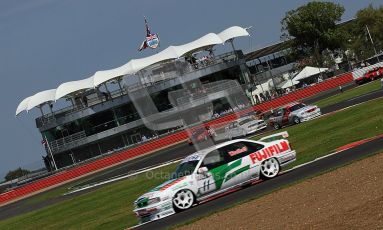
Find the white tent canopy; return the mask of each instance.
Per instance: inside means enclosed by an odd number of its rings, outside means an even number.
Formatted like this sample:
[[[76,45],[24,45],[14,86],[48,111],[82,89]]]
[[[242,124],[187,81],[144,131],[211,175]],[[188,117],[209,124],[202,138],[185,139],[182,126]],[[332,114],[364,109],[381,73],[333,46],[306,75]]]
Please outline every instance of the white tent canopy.
[[[62,84],[58,87],[56,91],[55,100],[57,100],[67,95],[83,90],[94,88],[93,77],[93,76],[82,80],[67,82]]]
[[[175,59],[179,57],[176,47],[172,46],[169,46],[169,47],[162,51],[158,53],[151,56],[139,59],[134,59],[128,62],[128,66],[131,71],[132,74],[137,72],[145,68],[154,64],[170,60]]]
[[[171,46],[160,52],[151,56],[139,59],[133,59],[121,66],[114,69],[98,71],[92,76],[86,79],[68,82],[62,84],[56,89],[54,99],[55,101],[67,95],[80,91],[96,87],[106,82],[122,76],[134,74],[143,69],[154,64],[170,60],[176,59],[190,53],[205,49],[218,44],[224,44],[227,40],[243,36],[250,36],[246,29],[238,26],[234,26],[224,30],[220,34],[210,33],[205,35],[196,40],[186,44],[178,46]],[[46,102],[52,101],[53,94],[53,90],[39,92],[33,96],[33,100],[30,106],[28,106],[29,97],[23,100],[19,105],[16,111],[16,115],[22,111],[27,110]]]
[[[98,71],[92,76],[93,78],[93,87],[96,87],[104,83],[119,77],[126,75],[132,74],[133,71],[131,70],[132,68],[127,65],[128,63],[124,65],[114,69]]]
[[[177,53],[179,57],[180,57],[188,53],[192,53],[193,51],[197,51],[206,47],[213,46],[218,44],[222,44],[223,42],[217,34],[213,33],[210,33],[196,40],[186,44],[178,46],[175,47]]]
[[[328,70],[328,68],[314,67],[306,66],[303,70],[294,77],[293,80],[297,81],[303,79],[307,78],[311,76],[315,75]]]
[[[299,81],[298,81],[294,79],[290,80],[287,80],[278,85],[278,87],[283,89],[291,87],[295,85],[299,84]]]
[[[45,103],[50,102],[55,100],[56,90],[57,89],[49,89],[51,90],[46,90],[38,93],[30,97],[30,100],[28,101],[27,110],[30,110],[35,107]]]
[[[272,79],[270,79],[265,82],[256,86],[256,87],[257,88],[252,91],[252,95],[263,93],[266,91],[269,91],[273,86],[273,84]]]
[[[250,35],[246,29],[238,26],[234,26],[227,29],[218,34],[223,44],[224,43],[228,40],[236,37],[245,36],[250,36]]]
[[[16,114],[15,114],[16,116],[23,111],[26,111],[28,107],[28,103],[31,97],[26,97],[28,98],[23,99],[19,104],[16,110]]]

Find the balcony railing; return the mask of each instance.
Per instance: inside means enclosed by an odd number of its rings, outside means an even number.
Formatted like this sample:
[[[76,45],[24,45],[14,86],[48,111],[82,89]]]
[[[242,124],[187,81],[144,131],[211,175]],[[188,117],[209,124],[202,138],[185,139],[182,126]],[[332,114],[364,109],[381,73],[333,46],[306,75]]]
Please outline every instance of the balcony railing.
[[[80,131],[80,132],[64,137],[63,138],[52,141],[49,142],[49,146],[51,149],[51,150],[53,153],[58,151],[66,146],[66,145],[71,144],[77,141],[79,141],[85,138],[86,136],[85,131]]]

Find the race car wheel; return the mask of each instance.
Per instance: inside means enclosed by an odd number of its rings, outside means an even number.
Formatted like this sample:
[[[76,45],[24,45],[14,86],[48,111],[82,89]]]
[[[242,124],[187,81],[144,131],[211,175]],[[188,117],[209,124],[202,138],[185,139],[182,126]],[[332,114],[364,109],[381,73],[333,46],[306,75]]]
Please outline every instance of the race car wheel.
[[[299,124],[300,122],[300,118],[298,117],[294,117],[293,121],[295,124]]]
[[[181,190],[177,192],[173,198],[173,204],[176,211],[180,211],[185,210],[189,208],[194,204],[195,200],[195,198],[193,192],[189,190]]]
[[[260,168],[261,176],[265,179],[269,179],[274,177],[277,176],[280,170],[279,162],[274,158],[269,158],[261,163],[261,170]]]
[[[278,123],[274,123],[274,125],[273,125],[275,130],[277,130],[281,128],[281,127]]]

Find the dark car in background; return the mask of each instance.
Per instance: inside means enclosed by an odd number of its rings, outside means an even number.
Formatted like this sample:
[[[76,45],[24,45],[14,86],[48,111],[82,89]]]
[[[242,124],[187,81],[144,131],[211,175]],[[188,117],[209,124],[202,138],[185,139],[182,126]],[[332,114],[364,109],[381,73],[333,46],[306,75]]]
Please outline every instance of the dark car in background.
[[[209,127],[200,127],[193,130],[191,135],[188,139],[188,143],[189,145],[193,145],[193,143],[195,143],[205,141],[211,136],[211,132],[209,132]]]

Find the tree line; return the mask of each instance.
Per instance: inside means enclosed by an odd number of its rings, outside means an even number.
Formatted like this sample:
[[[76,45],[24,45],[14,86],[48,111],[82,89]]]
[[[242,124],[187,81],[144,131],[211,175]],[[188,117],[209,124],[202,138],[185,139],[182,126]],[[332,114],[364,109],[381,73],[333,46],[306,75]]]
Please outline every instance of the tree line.
[[[20,167],[14,170],[11,170],[6,174],[7,175],[3,178],[7,181],[13,180],[26,175],[30,173],[30,171],[25,169],[23,169]]]
[[[358,62],[375,55],[375,52],[380,53],[383,43],[383,35],[382,31],[383,25],[383,6],[375,8],[371,5],[358,11],[353,19],[347,21],[342,23],[341,20],[345,10],[343,6],[339,4],[331,2],[310,2],[286,13],[285,17],[281,20],[282,32],[281,39],[290,43],[291,48],[289,54],[294,58],[302,61],[305,65],[322,66],[330,67],[334,64],[334,57],[340,54],[348,59]]]

